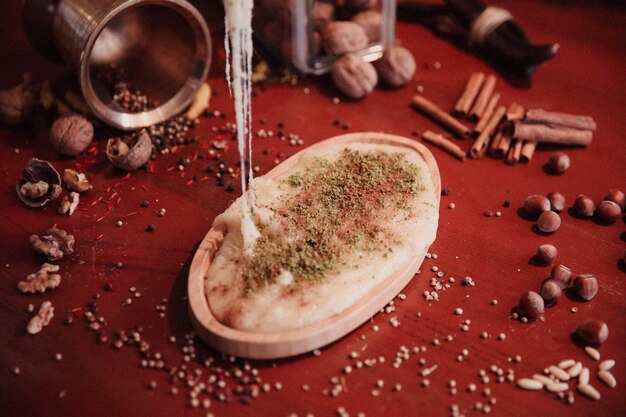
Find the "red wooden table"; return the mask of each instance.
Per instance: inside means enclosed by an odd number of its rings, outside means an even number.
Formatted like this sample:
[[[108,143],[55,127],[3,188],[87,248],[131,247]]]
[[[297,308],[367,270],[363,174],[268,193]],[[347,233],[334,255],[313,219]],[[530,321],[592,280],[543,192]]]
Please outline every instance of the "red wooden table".
[[[40,114],[32,124],[0,131],[2,197],[0,201],[0,416],[203,416],[212,411],[216,416],[336,415],[341,406],[352,416],[361,411],[370,416],[449,415],[453,403],[466,415],[480,415],[488,403],[494,415],[510,416],[535,415],[617,416],[626,414],[623,386],[626,381],[625,279],[623,218],[611,226],[562,214],[562,227],[551,236],[539,236],[518,212],[525,195],[559,190],[571,201],[581,192],[599,201],[609,188],[626,188],[626,155],[623,136],[626,129],[626,13],[621,5],[583,2],[498,1],[498,5],[509,9],[537,41],[561,43],[559,57],[538,69],[529,83],[499,73],[497,88],[506,104],[515,101],[525,106],[594,116],[599,128],[589,149],[566,149],[573,166],[562,176],[548,175],[541,169],[552,149],[540,146],[530,164],[509,166],[487,157],[462,163],[433,148],[448,195],[441,198],[439,234],[431,250],[438,258],[426,260],[419,275],[403,290],[406,300],[395,299],[395,311],[378,315],[349,335],[320,351],[286,360],[259,362],[225,358],[187,335],[191,330],[185,297],[188,268],[195,249],[214,219],[240,192],[235,178],[230,193],[205,169],[218,163],[205,155],[226,122],[233,122],[233,106],[226,89],[220,54],[216,55],[209,82],[220,94],[212,98],[211,108],[227,114],[225,118],[203,118],[194,133],[199,140],[155,161],[154,172],[139,171],[128,177],[111,167],[102,155],[106,137],[98,138],[96,161],[85,170],[95,188],[82,197],[87,205],[101,197],[111,206],[98,203],[67,218],[56,215],[56,204],[40,210],[26,208],[15,196],[14,184],[31,156],[50,160],[58,170],[73,166],[74,160],[57,155],[46,140],[51,118]],[[415,130],[440,129],[408,106],[418,85],[424,87],[423,95],[450,109],[471,71],[496,72],[491,67],[414,24],[398,23],[397,36],[415,55],[419,68],[413,81],[400,90],[376,89],[365,101],[332,103],[338,94],[327,77],[304,79],[294,86],[284,83],[268,83],[253,99],[254,128],[295,133],[308,144],[347,131],[381,131],[408,136]],[[567,298],[545,312],[543,320],[526,324],[508,318],[522,292],[537,289],[550,270],[529,262],[540,243],[553,243],[559,250],[558,261],[570,266],[575,273],[594,273],[600,281],[600,293],[590,303]],[[518,378],[528,376],[569,357],[581,361],[592,370],[592,383],[603,395],[597,403],[576,393],[572,406],[546,392],[525,392],[508,382],[498,382],[497,368]],[[31,72],[38,81],[57,76],[66,71],[43,60],[31,49],[20,30],[18,4],[4,4],[0,16],[0,87],[6,88],[18,82],[22,72]],[[76,253],[61,262],[61,287],[42,295],[24,296],[17,293],[17,282],[38,269],[43,260],[29,247],[28,236],[45,232],[54,223],[76,236]],[[614,358],[617,387],[611,390],[596,379],[596,365],[570,337],[577,323],[592,316],[607,321],[611,336],[600,349],[603,358]],[[299,149],[275,137],[255,139],[254,163],[263,172]],[[51,324],[36,336],[26,335],[27,306],[46,300],[52,301],[56,312]],[[116,331],[132,332],[139,325],[141,340],[149,342],[147,366],[162,366],[161,370],[142,367],[142,355],[135,345],[115,349]],[[435,267],[457,281],[433,303],[423,299]],[[259,378],[260,395],[248,405],[240,403],[241,374]],[[211,24],[216,48],[221,43],[219,8],[213,4],[200,5]],[[96,333],[82,317],[92,301],[106,322]],[[201,390],[194,404],[185,377],[215,387],[213,396]],[[228,167],[239,159],[232,143],[220,156]],[[192,160],[183,172],[175,169],[181,157]],[[406,359],[396,368],[393,360],[407,348]],[[459,285],[465,276],[472,276],[476,287]],[[501,211],[502,217],[483,217],[484,210]],[[425,378],[419,373],[435,364],[438,368]],[[457,394],[450,394],[450,380],[456,381]],[[472,321],[466,333],[460,327],[466,319]],[[159,208],[168,210],[164,218],[156,215]],[[153,233],[144,231],[149,223],[155,226]],[[74,317],[71,325],[63,324],[66,317]],[[501,207],[505,200],[511,200],[511,208]],[[389,324],[397,316],[399,328]],[[333,124],[336,118],[349,129]],[[349,364],[353,370],[349,374],[342,371]],[[457,361],[465,348],[468,356]]]

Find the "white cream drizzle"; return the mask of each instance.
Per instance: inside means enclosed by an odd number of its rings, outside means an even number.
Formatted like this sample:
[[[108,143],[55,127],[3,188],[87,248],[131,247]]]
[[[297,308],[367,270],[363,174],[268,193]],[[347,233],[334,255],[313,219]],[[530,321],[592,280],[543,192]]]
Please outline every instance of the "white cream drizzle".
[[[241,203],[243,247],[245,253],[251,256],[256,240],[260,237],[260,233],[256,227],[252,218],[252,212],[254,208],[254,201],[252,189],[247,194],[246,189],[246,175],[250,178],[251,189],[253,176],[252,165],[252,128],[251,95],[252,45],[252,18],[253,0],[224,0],[225,16],[225,25],[226,75],[231,95],[234,97],[237,129],[238,149],[242,163],[241,170],[241,176],[242,196]],[[248,175],[243,163],[246,159],[246,150],[248,156],[249,166]]]

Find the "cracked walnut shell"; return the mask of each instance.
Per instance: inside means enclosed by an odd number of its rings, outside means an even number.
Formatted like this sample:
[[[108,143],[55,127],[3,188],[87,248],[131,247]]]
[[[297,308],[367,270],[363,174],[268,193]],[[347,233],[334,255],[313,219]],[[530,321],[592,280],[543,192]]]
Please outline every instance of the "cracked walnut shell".
[[[133,171],[139,168],[149,160],[152,154],[153,148],[152,142],[149,135],[144,128],[135,138],[131,137],[119,137],[109,139],[106,151],[108,159],[117,167],[126,171]]]
[[[23,203],[30,207],[40,207],[57,198],[60,194],[62,190],[61,185],[61,179],[59,174],[49,162],[35,158],[33,158],[28,163],[24,169],[22,176],[18,181],[16,185],[17,195]]]
[[[378,80],[376,72],[372,64],[365,62],[362,58],[355,54],[346,54],[337,60],[332,67],[332,78],[335,84],[343,93],[352,98],[357,99],[363,98],[373,90],[376,85]]]

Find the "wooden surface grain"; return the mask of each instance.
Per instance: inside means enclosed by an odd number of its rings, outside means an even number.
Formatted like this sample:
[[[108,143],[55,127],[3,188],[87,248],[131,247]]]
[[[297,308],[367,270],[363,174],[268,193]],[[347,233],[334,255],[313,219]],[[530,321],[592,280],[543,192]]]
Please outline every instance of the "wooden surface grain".
[[[103,196],[113,207],[106,217],[107,205],[99,203],[70,217],[57,216],[55,205],[39,211],[24,207],[14,194],[14,184],[26,162],[33,156],[49,160],[59,169],[73,166],[73,160],[57,155],[46,141],[51,118],[40,115],[32,125],[0,130],[0,180],[4,189],[0,203],[0,414],[4,416],[204,416],[208,411],[218,416],[335,415],[340,406],[354,416],[361,410],[369,416],[449,415],[453,403],[466,415],[481,415],[475,405],[496,398],[490,414],[506,416],[624,416],[626,408],[622,385],[626,382],[626,332],[624,324],[625,231],[623,218],[609,226],[563,213],[561,229],[549,236],[535,234],[532,221],[521,217],[518,210],[525,195],[560,190],[570,203],[581,192],[599,201],[609,188],[626,188],[626,155],[623,136],[626,129],[626,13],[618,3],[502,1],[497,5],[508,8],[538,42],[560,42],[558,58],[540,67],[529,82],[496,70],[417,25],[398,23],[397,38],[414,53],[419,66],[416,77],[402,90],[379,88],[363,101],[333,104],[332,98],[339,95],[327,77],[305,79],[296,86],[276,83],[258,89],[253,102],[254,128],[270,130],[296,134],[308,144],[346,131],[332,123],[336,118],[351,131],[379,131],[406,136],[415,130],[441,130],[409,107],[418,84],[427,98],[450,110],[471,73],[477,71],[497,74],[496,90],[504,103],[593,116],[599,127],[589,148],[565,148],[573,163],[564,175],[550,176],[541,169],[553,149],[540,144],[530,164],[509,166],[490,158],[460,162],[433,146],[448,196],[442,197],[438,237],[432,248],[438,259],[427,259],[420,273],[404,288],[405,300],[396,299],[394,312],[381,314],[321,352],[279,361],[255,361],[250,364],[272,388],[248,405],[240,404],[236,394],[229,404],[203,392],[197,398],[211,398],[210,409],[193,409],[185,382],[173,382],[166,371],[142,368],[140,351],[133,347],[113,348],[116,330],[140,327],[152,355],[159,352],[167,368],[202,370],[199,380],[206,382],[218,368],[246,367],[242,360],[231,362],[195,339],[192,359],[185,337],[191,330],[186,298],[187,273],[194,251],[214,220],[239,193],[236,179],[231,193],[212,178],[186,185],[195,174],[202,179],[208,166],[216,167],[216,160],[195,158],[222,136],[213,130],[234,119],[217,50],[209,82],[220,94],[212,98],[211,108],[225,113],[227,118],[204,118],[196,131],[199,143],[180,147],[175,154],[157,158],[153,173],[141,171],[128,177],[109,166],[102,154],[106,137],[98,138],[96,161],[85,170],[95,188],[82,198],[88,204]],[[595,273],[601,290],[591,303],[566,297],[544,313],[545,320],[524,324],[508,318],[523,291],[537,290],[550,269],[534,265],[531,258],[540,243],[552,243],[559,248],[558,261],[570,266],[575,273]],[[510,383],[499,383],[490,368],[512,369],[516,377],[530,376],[568,357],[581,361],[593,371],[591,380],[603,397],[596,402],[574,393],[575,403],[569,406],[546,392],[524,392]],[[0,7],[0,88],[10,87],[28,70],[39,80],[64,75],[64,68],[47,63],[31,50],[19,28],[18,2]],[[16,291],[17,282],[38,269],[43,259],[33,253],[27,241],[30,234],[41,234],[55,223],[76,236],[76,253],[59,263],[63,280],[58,288],[44,295],[23,296]],[[609,389],[596,378],[596,365],[570,337],[577,323],[592,317],[606,320],[611,334],[600,350],[603,358],[614,358],[617,388]],[[279,160],[300,149],[274,137],[256,139],[254,163],[265,173]],[[56,311],[51,324],[35,337],[26,335],[27,304],[38,304],[50,299]],[[457,281],[433,303],[423,300],[435,267]],[[102,329],[109,339],[101,345],[81,315],[97,293],[97,315],[107,319]],[[202,3],[202,9],[211,23],[215,45],[221,41],[219,8]],[[239,157],[231,144],[221,157],[231,167]],[[396,368],[391,364],[403,346],[409,349],[408,359]],[[335,397],[322,394],[334,387],[335,376],[344,390]],[[436,364],[426,388],[419,372]],[[226,389],[236,390],[236,379],[220,374]],[[193,159],[182,174],[174,167],[184,157]],[[476,287],[459,285],[465,276],[472,276]],[[483,217],[484,210],[502,211],[502,217]],[[459,393],[451,395],[447,384],[454,378]],[[167,298],[165,317],[154,310]],[[465,319],[471,321],[467,333],[459,328]],[[486,370],[490,381],[481,381],[479,371]],[[76,311],[72,326],[62,323]],[[166,208],[166,217],[158,217],[155,210]],[[391,327],[390,318],[397,317],[400,327]],[[357,370],[356,362],[368,359],[368,364]],[[465,348],[468,354],[460,363],[456,360]],[[349,375],[341,372],[347,364],[354,369]],[[207,358],[215,358],[209,369],[203,366]],[[138,299],[129,290],[132,286],[142,294]],[[144,230],[149,223],[156,227],[152,234]],[[502,208],[503,200],[511,200],[511,208]],[[103,290],[104,283],[112,283],[112,291]],[[468,384],[476,384],[476,392],[468,392]],[[519,364],[507,359],[520,355]],[[467,149],[470,141],[458,142]]]

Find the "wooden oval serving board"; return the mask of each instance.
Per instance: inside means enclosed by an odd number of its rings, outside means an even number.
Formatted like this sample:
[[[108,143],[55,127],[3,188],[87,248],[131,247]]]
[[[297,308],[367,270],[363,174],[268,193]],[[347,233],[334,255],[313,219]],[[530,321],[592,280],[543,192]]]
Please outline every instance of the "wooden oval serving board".
[[[216,319],[209,306],[205,292],[205,282],[210,265],[224,238],[226,231],[212,228],[202,241],[193,259],[190,269],[188,283],[188,295],[190,316],[197,334],[212,347],[222,352],[240,357],[258,359],[272,359],[291,356],[311,351],[335,341],[353,330],[372,317],[401,291],[416,273],[424,259],[425,253],[407,260],[403,266],[382,281],[365,296],[342,312],[320,322],[299,329],[273,333],[263,333],[243,331],[226,326]],[[412,150],[418,153],[428,165],[437,198],[440,194],[440,175],[435,159],[427,148],[417,141],[402,137],[383,133],[368,132],[341,135],[322,141],[307,148],[309,150],[337,144],[368,143],[390,145]],[[301,151],[281,163],[265,175],[275,178],[298,165]]]

